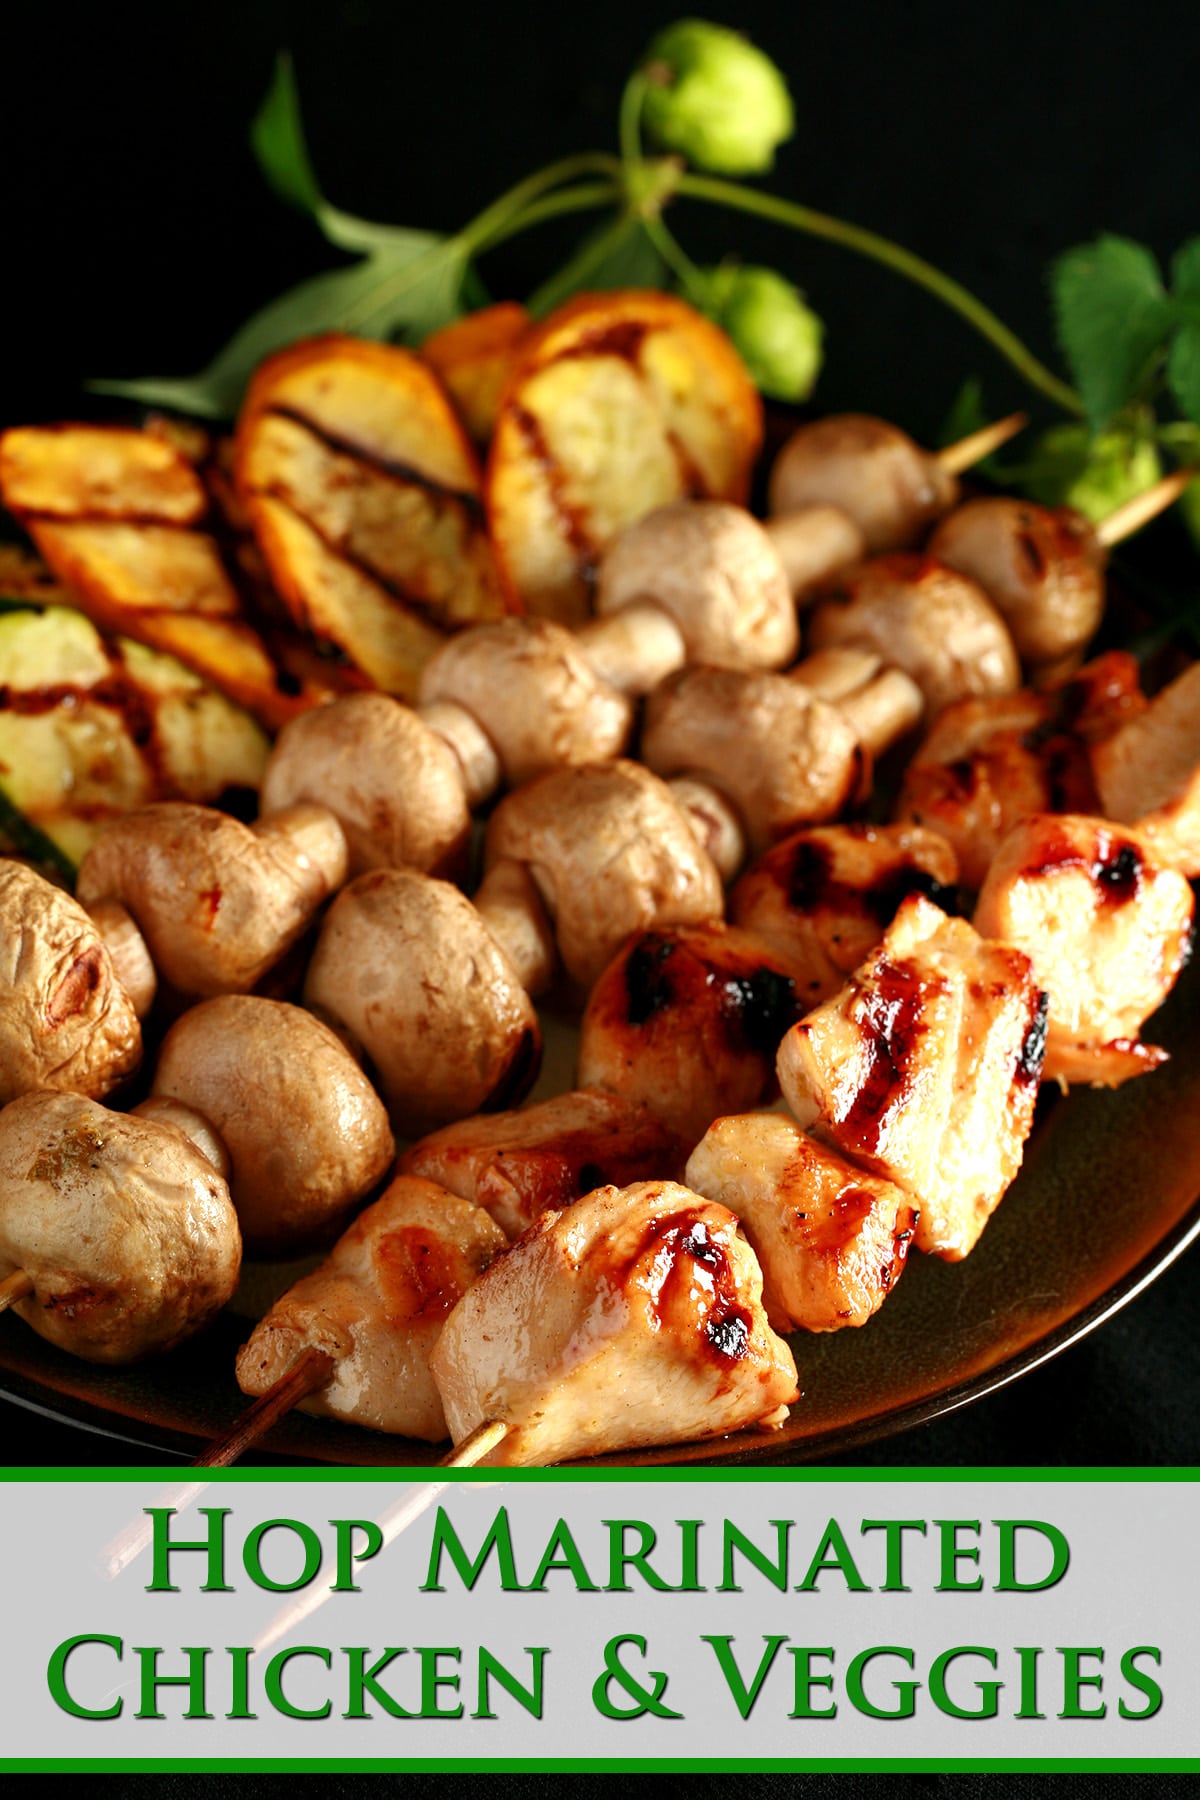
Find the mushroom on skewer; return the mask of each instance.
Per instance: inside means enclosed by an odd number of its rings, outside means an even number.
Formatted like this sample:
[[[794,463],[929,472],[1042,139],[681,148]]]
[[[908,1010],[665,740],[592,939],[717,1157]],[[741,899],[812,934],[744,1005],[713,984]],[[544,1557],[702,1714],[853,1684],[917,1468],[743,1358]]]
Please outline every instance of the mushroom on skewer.
[[[1005,618],[1020,657],[1037,680],[1067,673],[1094,636],[1104,611],[1104,572],[1108,549],[1144,525],[1173,502],[1194,477],[1194,469],[1172,473],[1097,524],[1070,507],[1048,508],[1009,495],[972,498],[945,516],[927,545],[929,556],[977,582]]]
[[[77,898],[89,909],[115,901],[125,907],[141,933],[158,974],[180,995],[196,997],[250,990],[305,932],[322,904],[347,876],[347,842],[336,817],[323,806],[297,805],[262,818],[249,828],[225,813],[185,803],[159,803],[141,809],[109,824],[83,859],[77,881]]]
[[[193,1007],[174,1023],[163,1041],[149,1099],[136,1110],[146,1116],[179,1103],[201,1114],[215,1129],[229,1157],[229,1188],[248,1251],[262,1255],[292,1252],[331,1235],[331,1227],[383,1177],[396,1151],[384,1106],[349,1052],[329,1028],[301,1008],[264,997],[238,994],[215,997]]]
[[[818,504],[838,506],[858,524],[872,553],[907,549],[919,541],[933,521],[954,505],[959,493],[956,476],[1000,447],[1026,425],[1025,415],[1014,414],[936,453],[925,452],[899,427],[865,414],[834,415],[800,426],[787,441],[770,470],[769,505],[772,516],[786,515],[802,507]]]
[[[116,1113],[75,1094],[40,1092],[14,1099],[0,1114],[0,1264],[9,1303],[41,1337],[83,1359],[116,1365],[168,1350],[205,1324],[234,1295],[242,1249],[237,1220],[224,1179],[203,1146],[211,1140],[199,1120],[195,1141],[174,1126]]]

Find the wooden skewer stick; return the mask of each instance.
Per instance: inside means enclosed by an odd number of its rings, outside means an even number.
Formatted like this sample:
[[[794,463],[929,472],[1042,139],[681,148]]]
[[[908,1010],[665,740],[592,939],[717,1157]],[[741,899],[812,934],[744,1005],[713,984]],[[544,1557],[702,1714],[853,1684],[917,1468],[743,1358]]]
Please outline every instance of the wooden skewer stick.
[[[1111,547],[1127,538],[1168,508],[1200,473],[1194,468],[1180,468],[1163,477],[1150,487],[1119,506],[1096,526],[1096,537],[1102,546]]]
[[[229,1467],[259,1438],[305,1397],[318,1391],[328,1383],[334,1370],[334,1358],[326,1352],[310,1346],[287,1371],[240,1416],[228,1430],[194,1460],[193,1468]]]
[[[507,1435],[509,1427],[505,1421],[484,1421],[478,1426],[442,1460],[439,1466],[446,1468],[464,1468],[473,1467],[484,1459]]]
[[[1028,425],[1028,415],[1017,412],[983,427],[936,452],[937,461],[945,472],[952,475],[960,474],[978,463],[1016,435]]]
[[[4,1311],[20,1300],[29,1296],[34,1290],[34,1280],[23,1270],[17,1269],[0,1282],[0,1312]]]

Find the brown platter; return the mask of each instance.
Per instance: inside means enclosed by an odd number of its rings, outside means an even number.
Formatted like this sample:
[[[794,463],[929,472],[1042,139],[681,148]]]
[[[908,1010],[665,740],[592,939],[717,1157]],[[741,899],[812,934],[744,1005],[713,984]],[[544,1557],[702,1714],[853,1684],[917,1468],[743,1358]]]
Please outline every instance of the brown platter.
[[[917,1256],[881,1312],[861,1330],[792,1337],[803,1393],[784,1429],[624,1453],[597,1461],[625,1466],[790,1463],[840,1455],[980,1398],[1052,1357],[1104,1322],[1159,1275],[1200,1232],[1200,960],[1189,969],[1147,1034],[1172,1052],[1165,1067],[1116,1091],[1074,1090],[1068,1098],[1044,1093],[1021,1173],[969,1259],[957,1265]],[[113,1462],[137,1464],[139,1448],[190,1459],[246,1405],[231,1375],[235,1352],[248,1334],[248,1321],[309,1264],[252,1266],[231,1311],[173,1355],[132,1369],[111,1370],[74,1360],[39,1339],[13,1314],[0,1318],[0,1394],[39,1413],[110,1437]],[[432,1465],[440,1449],[294,1413],[268,1439],[268,1451],[285,1461],[378,1466]],[[569,1086],[571,1040],[551,1034],[541,1094]]]

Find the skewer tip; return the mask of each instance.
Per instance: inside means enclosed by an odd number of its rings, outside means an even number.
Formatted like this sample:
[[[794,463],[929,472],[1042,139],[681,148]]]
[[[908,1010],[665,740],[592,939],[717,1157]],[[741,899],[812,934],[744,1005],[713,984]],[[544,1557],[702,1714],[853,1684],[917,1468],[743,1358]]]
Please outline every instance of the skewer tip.
[[[482,1422],[444,1458],[439,1466],[446,1468],[468,1468],[477,1465],[501,1442],[508,1432],[508,1423],[500,1420]]]
[[[1200,472],[1195,467],[1176,469],[1118,507],[1096,526],[1096,538],[1106,548],[1112,547],[1135,533],[1175,502]]]
[[[942,469],[949,475],[959,475],[977,464],[1023,430],[1029,423],[1028,414],[1016,412],[973,432],[937,452],[937,459]]]

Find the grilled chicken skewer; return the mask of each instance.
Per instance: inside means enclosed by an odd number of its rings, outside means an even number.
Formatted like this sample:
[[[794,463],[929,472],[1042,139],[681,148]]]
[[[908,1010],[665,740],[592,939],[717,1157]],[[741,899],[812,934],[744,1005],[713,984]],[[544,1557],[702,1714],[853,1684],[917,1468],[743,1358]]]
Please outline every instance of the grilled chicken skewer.
[[[683,1442],[750,1426],[779,1426],[798,1390],[792,1353],[768,1326],[761,1300],[761,1272],[731,1213],[672,1182],[598,1189],[563,1212],[547,1211],[465,1296],[447,1321],[431,1357],[431,1367],[456,1446],[488,1425],[489,1465],[528,1466],[655,1443]],[[482,1461],[476,1436],[473,1459]]]
[[[578,1080],[648,1106],[693,1145],[714,1118],[768,1102],[775,1092],[775,1056],[785,1032],[813,1005],[837,990],[850,972],[874,949],[904,896],[912,891],[945,898],[952,893],[957,872],[953,852],[936,834],[911,828],[842,825],[800,832],[778,844],[730,892],[731,928],[718,921],[640,934],[625,944],[592,989],[582,1021]]]
[[[508,1242],[484,1210],[417,1176],[401,1175],[344,1233],[320,1267],[290,1288],[261,1319],[238,1357],[237,1376],[243,1391],[268,1402],[253,1409],[262,1430],[293,1405],[327,1417],[348,1418],[373,1429],[437,1442],[447,1434],[442,1407],[429,1371],[429,1354],[451,1309]],[[248,1419],[241,1419],[197,1461],[197,1466],[225,1466],[246,1448]]]

